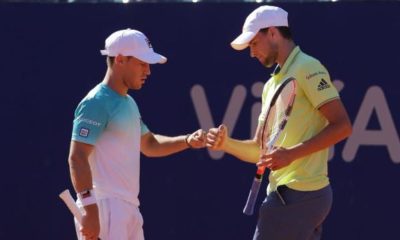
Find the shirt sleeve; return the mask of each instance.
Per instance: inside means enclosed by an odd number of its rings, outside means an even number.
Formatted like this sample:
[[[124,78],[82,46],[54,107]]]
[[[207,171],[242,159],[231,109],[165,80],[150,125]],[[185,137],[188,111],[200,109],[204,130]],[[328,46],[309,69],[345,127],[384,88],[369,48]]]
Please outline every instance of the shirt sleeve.
[[[83,100],[78,106],[75,112],[75,118],[74,116],[72,135],[72,140],[89,144],[94,145],[101,135],[105,128],[109,119],[109,114],[105,106],[102,102],[97,99],[93,98],[88,100]]]
[[[339,98],[339,95],[337,90],[331,81],[330,76],[328,72],[323,65],[318,62],[317,63],[309,64],[304,67],[299,75],[299,79],[296,79],[313,106],[317,109],[326,103],[334,99]]]
[[[141,134],[142,136],[149,132],[149,130],[147,126],[143,121],[141,117],[140,120]]]

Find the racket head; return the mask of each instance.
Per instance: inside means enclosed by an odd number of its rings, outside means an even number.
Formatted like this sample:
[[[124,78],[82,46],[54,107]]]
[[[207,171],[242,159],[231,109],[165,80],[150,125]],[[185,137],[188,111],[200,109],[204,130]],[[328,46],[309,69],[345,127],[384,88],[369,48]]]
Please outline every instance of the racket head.
[[[297,87],[297,83],[295,79],[291,77],[285,80],[280,84],[272,97],[265,115],[264,121],[261,133],[260,147],[263,153],[266,153],[272,150],[284,129],[290,116],[295,100]]]

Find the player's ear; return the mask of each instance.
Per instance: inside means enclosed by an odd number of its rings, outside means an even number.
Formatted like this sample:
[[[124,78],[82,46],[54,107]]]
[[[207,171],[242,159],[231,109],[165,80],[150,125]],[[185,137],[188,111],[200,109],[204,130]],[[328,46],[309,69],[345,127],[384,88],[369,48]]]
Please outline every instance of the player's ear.
[[[123,56],[119,54],[115,57],[114,63],[115,62],[117,64],[123,64],[124,62],[124,56]]]

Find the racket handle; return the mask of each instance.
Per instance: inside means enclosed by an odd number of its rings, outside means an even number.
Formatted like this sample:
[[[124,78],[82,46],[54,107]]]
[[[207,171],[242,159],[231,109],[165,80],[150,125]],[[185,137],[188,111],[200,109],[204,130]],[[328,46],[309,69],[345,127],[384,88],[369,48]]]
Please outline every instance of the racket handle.
[[[82,221],[82,213],[72,197],[69,190],[67,189],[60,193],[59,196],[64,202],[73,215],[77,220],[81,225]]]
[[[77,206],[68,189],[67,189],[60,193],[59,196],[64,202],[68,208],[77,220],[80,225],[82,222],[82,214],[78,206]],[[99,237],[98,240],[101,240]]]
[[[243,210],[243,213],[250,216],[251,215],[253,215],[254,209],[255,204],[257,199],[258,194],[261,184],[262,178],[255,177],[252,184],[246,204]]]

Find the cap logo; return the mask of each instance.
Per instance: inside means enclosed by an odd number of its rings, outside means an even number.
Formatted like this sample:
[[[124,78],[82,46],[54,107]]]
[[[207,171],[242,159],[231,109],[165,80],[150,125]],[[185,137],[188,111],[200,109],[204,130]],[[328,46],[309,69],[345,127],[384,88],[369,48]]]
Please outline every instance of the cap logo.
[[[151,44],[151,43],[148,38],[145,38],[145,40],[149,48],[153,48]]]

